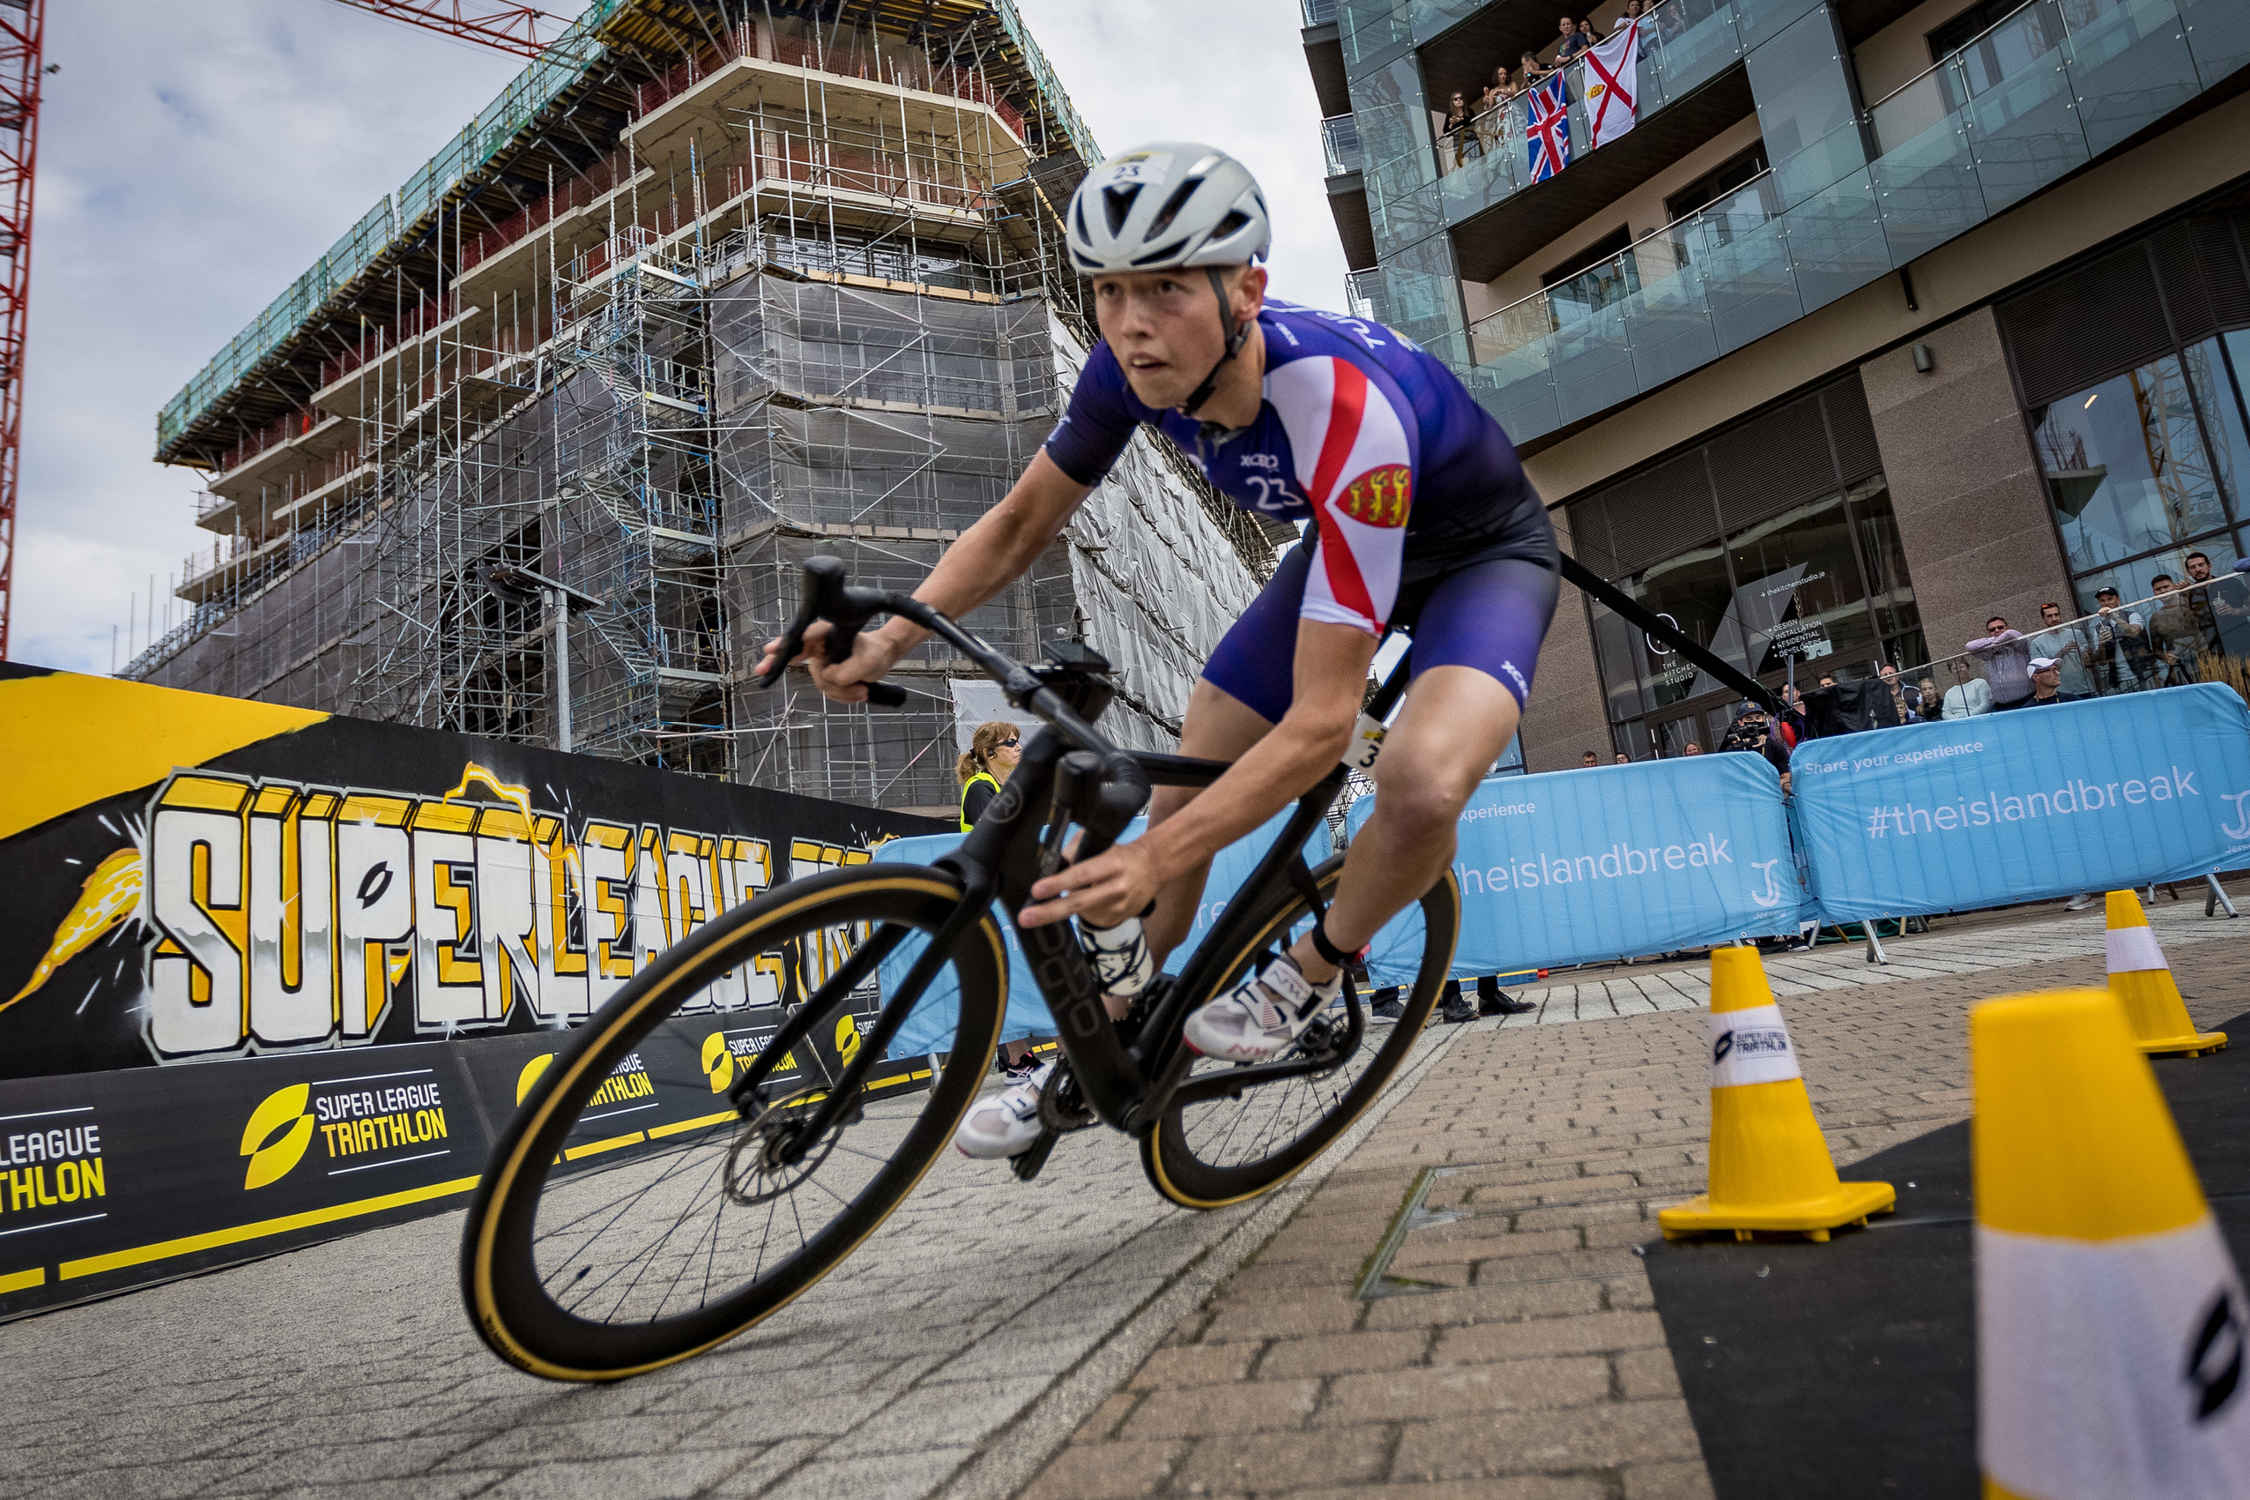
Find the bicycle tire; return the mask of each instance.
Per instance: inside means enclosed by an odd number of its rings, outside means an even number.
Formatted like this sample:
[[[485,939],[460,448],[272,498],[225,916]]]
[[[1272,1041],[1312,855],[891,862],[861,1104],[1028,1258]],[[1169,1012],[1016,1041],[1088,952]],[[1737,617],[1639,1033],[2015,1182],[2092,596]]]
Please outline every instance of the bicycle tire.
[[[1224,1080],[1226,1064],[1210,1061],[1184,1084],[1142,1142],[1142,1167],[1156,1190],[1175,1204],[1198,1210],[1217,1209],[1255,1197],[1287,1181],[1335,1142],[1383,1091],[1417,1042],[1447,977],[1459,928],[1459,887],[1450,868],[1420,900],[1424,938],[1414,984],[1403,1000],[1403,1013],[1386,1036],[1363,1031],[1359,1050],[1374,1049],[1366,1067],[1346,1084],[1329,1083],[1326,1102],[1303,1129],[1292,1128],[1264,1154],[1233,1164],[1207,1160],[1211,1123],[1225,1121],[1227,1099],[1197,1099],[1198,1080]],[[1221,971],[1210,993],[1216,993],[1240,977],[1279,934],[1310,917],[1306,901],[1287,888],[1267,893],[1252,933]],[[1239,1091],[1243,1111],[1275,1108],[1273,1091],[1334,1078],[1318,1074],[1312,1079],[1283,1080]],[[1342,874],[1342,854],[1317,866],[1312,875],[1326,900]],[[1210,1118],[1191,1123],[1190,1110]]]
[[[867,1179],[848,1198],[826,1183],[821,1189],[842,1206],[795,1250],[766,1265],[764,1239],[750,1279],[709,1296],[722,1243],[739,1255],[721,1229],[740,1180],[735,1145],[756,1128],[740,1112],[723,1112],[637,1152],[619,1151],[587,1170],[557,1174],[569,1136],[622,1059],[635,1056],[654,1029],[720,975],[807,934],[896,921],[928,935],[956,910],[963,896],[959,881],[945,872],[917,866],[860,865],[794,881],[737,908],[660,956],[600,1009],[545,1069],[502,1134],[465,1218],[461,1269],[464,1298],[477,1333],[502,1359],[537,1376],[566,1381],[611,1381],[676,1363],[731,1339],[788,1305],[855,1250],[906,1198],[945,1149],[992,1065],[1005,997],[1007,956],[990,913],[957,937],[945,961],[959,988],[959,1021],[926,1093],[863,1107],[818,1148],[818,1160],[788,1186],[790,1211],[804,1230],[795,1191],[815,1178],[877,1110],[887,1111],[875,1136],[887,1138],[911,1099],[920,1103],[886,1156],[849,1148],[849,1156],[878,1163],[871,1171],[848,1160],[837,1172],[864,1171]],[[613,1269],[583,1295],[602,1235],[661,1227],[668,1200],[692,1190],[698,1166],[677,1168],[665,1162],[716,1161],[718,1149],[728,1153],[703,1182],[716,1190],[708,1228],[686,1243],[688,1272],[709,1237],[702,1302],[669,1311],[683,1273],[675,1270],[652,1315],[621,1314],[649,1274],[637,1271],[618,1299],[619,1321],[582,1314],[623,1272]],[[648,1257],[678,1260],[681,1246],[667,1244],[687,1218],[685,1210],[657,1237]],[[541,1208],[555,1210],[544,1258],[561,1264],[542,1277]],[[587,1211],[581,1200],[620,1188],[629,1198]],[[659,1211],[645,1219],[627,1211],[645,1204]],[[765,1216],[769,1236],[780,1209],[772,1205]],[[602,1142],[568,1149],[582,1158]],[[635,1194],[635,1175],[654,1180]],[[569,1276],[572,1256],[586,1263]]]

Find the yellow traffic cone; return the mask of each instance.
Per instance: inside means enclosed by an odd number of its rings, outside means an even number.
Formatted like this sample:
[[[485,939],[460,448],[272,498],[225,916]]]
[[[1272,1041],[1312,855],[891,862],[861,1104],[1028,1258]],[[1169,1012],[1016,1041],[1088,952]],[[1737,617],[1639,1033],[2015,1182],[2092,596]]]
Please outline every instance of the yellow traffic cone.
[[[2147,1054],[2185,1053],[2191,1056],[2220,1050],[2228,1044],[2225,1032],[2199,1033],[2188,1014],[2172,974],[2134,891],[2108,891],[2106,898],[2108,983],[2110,992],[2121,1001],[2140,1050]]]
[[[1980,1458],[1987,1497],[2083,1500],[2126,1495],[2148,1499],[2250,1496],[2250,1380],[2244,1379],[2245,1333],[2250,1324],[2243,1288],[2150,1068],[2137,1049],[2122,1007],[2109,994],[2091,989],[2005,997],[1971,1011]]]
[[[1827,1242],[1833,1229],[1895,1207],[1895,1188],[1884,1182],[1841,1183],[1813,1114],[1790,1038],[1755,948],[1737,947],[1712,950],[1711,1079],[1712,1128],[1707,1193],[1657,1215],[1667,1240],[1715,1230],[1733,1230],[1740,1241],[1756,1231],[1801,1232],[1816,1242]]]

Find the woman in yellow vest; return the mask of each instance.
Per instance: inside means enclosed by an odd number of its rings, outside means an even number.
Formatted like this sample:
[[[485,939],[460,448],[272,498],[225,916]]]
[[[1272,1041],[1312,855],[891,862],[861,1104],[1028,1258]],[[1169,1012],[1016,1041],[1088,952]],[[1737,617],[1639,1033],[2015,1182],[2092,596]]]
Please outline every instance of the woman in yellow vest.
[[[1020,759],[1020,734],[1017,724],[1001,721],[988,721],[975,729],[970,750],[959,756],[956,775],[961,784],[960,831],[970,832]]]

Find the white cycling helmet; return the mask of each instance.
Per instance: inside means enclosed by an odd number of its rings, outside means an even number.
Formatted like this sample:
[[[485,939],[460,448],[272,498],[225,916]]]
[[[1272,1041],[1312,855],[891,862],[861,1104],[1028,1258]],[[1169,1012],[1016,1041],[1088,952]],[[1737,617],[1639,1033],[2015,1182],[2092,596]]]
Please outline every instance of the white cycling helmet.
[[[1272,240],[1269,218],[1260,190],[1247,168],[1226,153],[1200,143],[1167,141],[1108,157],[1075,190],[1067,215],[1067,240],[1073,264],[1086,276],[1153,270],[1238,265],[1266,257]]]
[[[1087,276],[1203,267],[1217,300],[1225,351],[1199,386],[1177,409],[1191,416],[1213,394],[1221,372],[1247,342],[1250,324],[1234,320],[1220,269],[1263,259],[1271,248],[1271,227],[1262,194],[1249,170],[1226,153],[1199,143],[1166,141],[1107,158],[1088,175],[1074,193],[1067,212],[1067,243],[1074,266]]]

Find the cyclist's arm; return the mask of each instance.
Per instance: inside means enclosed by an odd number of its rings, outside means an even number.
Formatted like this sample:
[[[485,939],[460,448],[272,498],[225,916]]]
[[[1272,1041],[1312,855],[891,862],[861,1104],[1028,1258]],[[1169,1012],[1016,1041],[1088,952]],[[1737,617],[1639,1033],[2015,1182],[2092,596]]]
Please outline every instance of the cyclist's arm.
[[[1143,837],[1034,885],[1032,894],[1041,904],[1022,908],[1023,925],[1043,925],[1083,911],[1105,926],[1142,911],[1160,886],[1254,831],[1299,796],[1340,760],[1350,746],[1379,637],[1357,627],[1304,618],[1298,628],[1292,705],[1278,724],[1203,794]]]
[[[1092,488],[1069,478],[1042,448],[1009,493],[948,548],[914,596],[957,620],[986,602],[1024,573],[1059,535]],[[928,638],[929,632],[895,616],[878,631],[863,632],[849,662],[830,667],[821,653],[813,663],[814,681],[827,696],[846,703],[864,700],[866,683],[880,679],[900,657]],[[828,631],[823,623],[806,632],[808,656]],[[758,672],[772,671],[778,640],[769,642]]]

